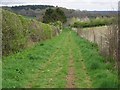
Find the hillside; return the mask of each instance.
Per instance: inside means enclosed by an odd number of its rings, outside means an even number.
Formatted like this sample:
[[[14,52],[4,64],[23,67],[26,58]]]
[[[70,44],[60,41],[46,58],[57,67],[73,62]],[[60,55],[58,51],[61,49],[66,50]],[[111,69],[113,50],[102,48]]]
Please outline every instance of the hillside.
[[[25,6],[21,6],[9,7],[2,7],[5,9],[12,11],[12,12],[26,16],[33,17],[31,18],[36,18],[41,21],[42,21],[42,18],[46,10],[46,9],[51,8],[57,8],[57,7],[46,5],[29,5]],[[64,12],[66,16],[68,19],[74,17],[83,18],[87,17],[86,16],[90,18],[103,17],[103,16],[110,17],[116,15],[117,15],[117,11],[85,11],[87,10],[81,11],[79,10],[69,9],[61,7],[60,7]]]

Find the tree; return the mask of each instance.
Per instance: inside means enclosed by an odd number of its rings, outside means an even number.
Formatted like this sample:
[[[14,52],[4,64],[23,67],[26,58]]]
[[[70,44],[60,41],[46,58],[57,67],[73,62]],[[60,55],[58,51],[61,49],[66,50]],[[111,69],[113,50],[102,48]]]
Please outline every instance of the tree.
[[[63,11],[59,8],[56,9],[57,17],[57,22],[59,20],[64,23],[67,21],[66,18],[66,17]]]
[[[67,20],[65,15],[63,11],[59,8],[54,9],[48,8],[50,9],[47,9],[44,16],[43,17],[43,21],[44,23],[48,23],[52,22],[61,21],[63,23],[65,23]]]
[[[50,9],[47,9],[44,16],[43,17],[43,22],[46,23],[53,22],[54,20],[52,16],[54,15],[52,15],[54,12],[54,10],[49,8]]]

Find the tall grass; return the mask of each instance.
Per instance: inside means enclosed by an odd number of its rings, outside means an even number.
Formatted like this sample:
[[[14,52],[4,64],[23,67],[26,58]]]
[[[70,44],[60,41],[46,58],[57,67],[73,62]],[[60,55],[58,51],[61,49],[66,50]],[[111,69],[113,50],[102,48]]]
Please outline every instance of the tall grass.
[[[114,66],[115,62],[116,61],[112,60],[114,62],[109,63],[111,62],[108,63],[106,59],[107,58],[105,58],[99,54],[97,45],[93,43],[91,43],[84,39],[79,37],[80,36],[76,37],[76,33],[74,32],[73,36],[77,44],[78,44],[81,51],[81,55],[83,56],[83,59],[87,68],[88,72],[88,74],[89,74],[91,78],[93,83],[93,87],[98,88],[117,88],[118,86],[118,76],[116,68]]]

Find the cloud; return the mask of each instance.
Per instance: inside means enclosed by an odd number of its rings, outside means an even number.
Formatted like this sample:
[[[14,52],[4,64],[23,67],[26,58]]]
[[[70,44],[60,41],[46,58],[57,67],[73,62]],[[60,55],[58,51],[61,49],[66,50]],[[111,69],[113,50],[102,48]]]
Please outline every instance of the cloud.
[[[9,6],[22,5],[30,5],[34,4],[35,6],[35,4],[40,5],[52,5],[56,6],[65,7],[71,9],[79,9],[84,10],[82,9],[91,10],[112,10],[114,7],[115,11],[116,9],[117,11],[118,3],[119,0],[103,0],[99,1],[95,0],[1,0],[0,2],[2,6],[7,6],[5,5]]]

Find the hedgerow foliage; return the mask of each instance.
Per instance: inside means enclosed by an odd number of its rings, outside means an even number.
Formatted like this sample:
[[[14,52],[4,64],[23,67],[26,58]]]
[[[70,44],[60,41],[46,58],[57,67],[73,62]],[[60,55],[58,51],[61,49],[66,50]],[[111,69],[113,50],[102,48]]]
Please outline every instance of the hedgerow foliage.
[[[108,18],[110,19],[106,18],[99,18],[97,19],[92,19],[88,21],[84,21],[80,22],[82,21],[75,22],[72,26],[78,28],[91,27],[101,26],[108,25],[112,24],[112,20],[113,22],[114,18]]]
[[[42,23],[32,19],[28,19],[20,15],[17,15],[13,13],[6,10],[2,10],[3,15],[2,20],[2,34],[3,32],[2,39],[2,49],[3,55],[9,55],[10,53],[14,53],[24,49],[25,48],[27,48],[27,43],[30,41],[34,42],[38,42],[46,39],[51,38],[57,34],[55,33],[60,33],[56,31],[58,31],[58,28],[52,25]]]

